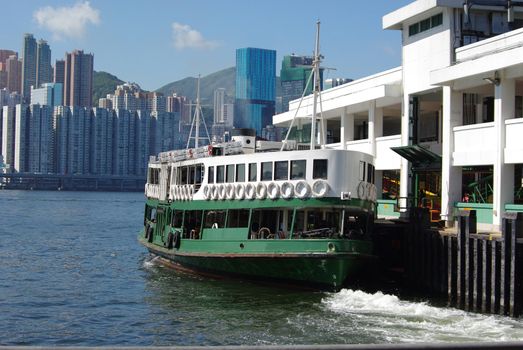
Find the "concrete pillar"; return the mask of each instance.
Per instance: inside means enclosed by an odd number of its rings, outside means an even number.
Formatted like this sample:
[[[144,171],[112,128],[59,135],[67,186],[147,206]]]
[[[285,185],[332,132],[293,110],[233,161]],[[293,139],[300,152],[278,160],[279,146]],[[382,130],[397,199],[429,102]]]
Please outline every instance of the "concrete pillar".
[[[515,118],[515,79],[504,79],[502,76],[499,84],[495,86],[494,103],[494,124],[496,136],[496,157],[494,162],[493,187],[493,221],[494,229],[499,231],[501,230],[502,216],[504,212],[504,207],[506,203],[513,203],[514,199],[514,164],[505,164],[504,159],[504,151],[506,140],[506,133],[505,120]]]
[[[376,152],[375,131],[375,122],[376,108],[376,104],[375,100],[373,100],[369,102],[368,118],[368,135],[369,149],[369,153],[374,157],[376,156]]]
[[[343,149],[347,149],[347,147],[346,143],[354,139],[354,114],[348,114],[345,108],[342,110],[341,120],[340,139],[342,146]]]
[[[454,203],[461,201],[462,175],[462,171],[461,167],[456,167],[452,165],[452,155],[454,148],[453,128],[463,124],[463,92],[453,91],[451,87],[443,86],[443,92],[442,127],[442,175],[441,179],[442,183],[441,206],[441,219],[445,221],[446,226],[453,226],[454,220],[453,214],[454,210]]]
[[[409,94],[405,93],[403,96],[402,110],[401,125],[401,146],[409,146],[409,138],[410,134],[409,129]],[[404,198],[408,197],[409,185],[410,180],[409,177],[409,163],[406,159],[402,157],[401,159],[400,176],[400,197]],[[399,205],[403,207],[407,204],[404,200],[400,200]],[[401,212],[405,212],[405,209],[401,209]]]

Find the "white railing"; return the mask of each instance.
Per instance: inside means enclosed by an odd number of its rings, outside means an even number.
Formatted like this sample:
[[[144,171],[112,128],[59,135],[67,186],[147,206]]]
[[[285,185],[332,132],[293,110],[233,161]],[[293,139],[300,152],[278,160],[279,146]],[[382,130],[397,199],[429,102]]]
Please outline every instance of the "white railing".
[[[499,35],[471,44],[456,49],[456,62],[461,62],[476,59],[486,55],[508,50],[518,47],[523,46],[523,28],[522,28]]]
[[[376,151],[375,166],[377,170],[385,170],[400,169],[401,163],[401,157],[395,152],[390,148],[401,146],[401,135],[391,135],[393,136],[380,137],[376,138]]]
[[[504,154],[505,158],[505,163],[523,163],[523,143],[522,139],[523,135],[523,118],[518,118],[516,119],[510,119],[505,121],[506,133],[506,137]]]
[[[489,123],[475,124],[471,125],[454,127],[453,131],[454,141],[453,161],[452,165],[457,166],[487,165],[495,163],[496,141],[494,122]]]

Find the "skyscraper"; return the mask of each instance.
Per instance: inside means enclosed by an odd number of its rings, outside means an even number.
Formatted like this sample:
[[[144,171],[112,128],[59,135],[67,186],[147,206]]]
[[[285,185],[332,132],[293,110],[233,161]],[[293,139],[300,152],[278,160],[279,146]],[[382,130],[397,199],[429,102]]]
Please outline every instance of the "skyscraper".
[[[66,53],[64,81],[64,104],[68,106],[75,106],[92,107],[93,77],[93,70],[94,56],[91,54],[86,54],[81,50],[76,50],[71,53]]]
[[[297,56],[293,54],[284,57],[280,74],[282,93],[282,111],[289,111],[289,102],[296,99],[299,99],[302,95],[305,89],[312,70],[313,58],[305,56]],[[311,79],[306,91],[305,95],[311,94],[314,83]],[[320,82],[323,82],[323,69],[320,69]]]
[[[43,85],[41,84],[52,82],[53,74],[52,75],[51,56],[51,51],[49,46],[45,40],[40,39],[37,44],[37,56],[36,69],[37,73],[36,78],[36,84],[35,89]]]
[[[21,82],[22,66],[22,62],[19,60],[17,54],[9,56],[10,57],[6,61],[7,75],[8,73],[7,87],[10,92],[14,92],[21,93]]]
[[[28,101],[30,97],[31,87],[36,85],[37,75],[37,68],[36,70],[37,62],[37,44],[35,39],[32,34],[25,34],[23,42],[22,65],[22,94]]]
[[[275,83],[276,51],[257,48],[243,48],[236,50],[236,96],[234,118],[234,126],[241,128],[251,128],[256,130],[258,136],[261,132],[264,127],[272,123],[272,117],[275,112]]]
[[[63,105],[63,87],[61,83],[44,83],[40,88],[31,88],[31,104],[35,104],[44,105],[54,106]]]
[[[53,74],[53,82],[58,83],[64,83],[65,69],[65,61],[63,60],[56,60],[54,69]]]

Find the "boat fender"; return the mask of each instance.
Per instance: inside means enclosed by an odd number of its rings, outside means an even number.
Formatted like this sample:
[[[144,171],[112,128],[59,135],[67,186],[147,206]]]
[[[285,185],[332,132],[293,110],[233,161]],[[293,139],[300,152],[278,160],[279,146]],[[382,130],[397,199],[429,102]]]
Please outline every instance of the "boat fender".
[[[218,195],[220,200],[225,200],[226,198],[226,190],[225,185],[221,184],[218,189]]]
[[[226,187],[226,195],[227,199],[234,199],[235,195],[235,189],[233,184],[227,184]]]
[[[362,200],[366,199],[365,195],[366,195],[365,187],[365,183],[362,181],[361,181],[358,186],[357,190],[358,196],[358,198]]]
[[[181,241],[180,236],[180,232],[176,230],[173,236],[173,240],[172,245],[175,249],[178,249],[180,246]]]
[[[272,199],[276,199],[279,197],[280,193],[280,187],[277,183],[273,182],[272,182],[267,186],[267,190],[268,196]]]
[[[244,199],[245,193],[245,188],[243,184],[236,184],[235,191],[235,195],[237,199]]]
[[[245,187],[245,194],[247,199],[251,200],[255,198],[256,194],[256,189],[253,183],[247,183]]]
[[[329,185],[327,181],[320,179],[318,179],[313,183],[312,190],[313,195],[320,198],[325,196],[329,190]]]
[[[296,185],[295,188],[296,196],[301,199],[308,197],[309,197],[311,189],[309,184],[305,181],[304,180],[300,180]]]
[[[256,187],[256,197],[259,199],[265,199],[265,198],[267,194],[267,187],[264,182],[259,182]]]
[[[167,241],[166,239],[165,245],[167,249],[172,249],[173,245],[173,240],[174,236],[172,232],[169,232],[168,236],[167,237]]]
[[[291,198],[294,194],[294,187],[292,183],[287,181],[281,184],[281,196],[286,199],[287,199]]]

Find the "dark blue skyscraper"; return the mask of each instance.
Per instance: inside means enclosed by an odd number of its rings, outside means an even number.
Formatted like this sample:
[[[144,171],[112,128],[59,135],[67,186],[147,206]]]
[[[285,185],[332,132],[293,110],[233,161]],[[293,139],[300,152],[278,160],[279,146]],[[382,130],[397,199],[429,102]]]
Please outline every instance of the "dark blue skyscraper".
[[[256,48],[244,48],[236,50],[236,95],[234,119],[234,126],[238,128],[251,128],[256,130],[257,135],[261,135],[262,129],[266,126],[272,124],[272,117],[275,112],[276,51]]]

